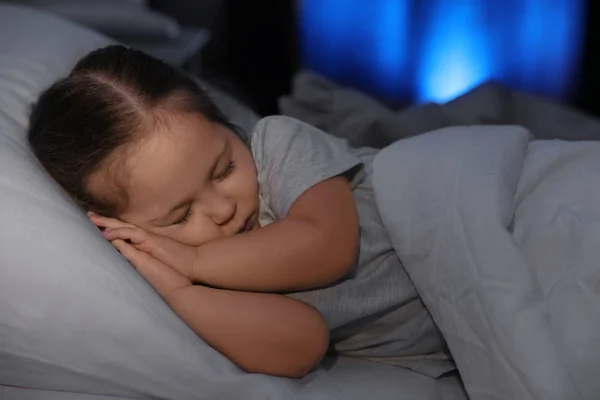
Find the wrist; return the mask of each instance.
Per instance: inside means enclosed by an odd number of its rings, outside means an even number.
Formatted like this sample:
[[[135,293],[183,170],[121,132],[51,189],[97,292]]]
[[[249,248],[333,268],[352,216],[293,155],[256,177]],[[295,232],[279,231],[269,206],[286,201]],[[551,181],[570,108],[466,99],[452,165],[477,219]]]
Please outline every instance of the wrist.
[[[160,295],[163,299],[173,310],[178,312],[182,305],[187,307],[189,303],[186,301],[181,301],[188,296],[188,292],[192,290],[196,292],[196,296],[205,295],[206,290],[209,289],[200,285],[196,285],[190,284],[191,285],[172,290],[167,293]]]
[[[227,238],[211,241],[194,248],[191,270],[192,281],[196,283],[202,284],[222,289],[233,289],[223,284],[222,279],[228,268],[222,268],[223,264],[221,263],[222,257],[218,257],[232,249],[229,245],[223,246],[223,241],[228,240]]]
[[[199,246],[194,248],[193,247],[191,266],[190,277],[192,282],[199,283],[203,283],[201,275],[201,271],[202,247],[204,246]]]

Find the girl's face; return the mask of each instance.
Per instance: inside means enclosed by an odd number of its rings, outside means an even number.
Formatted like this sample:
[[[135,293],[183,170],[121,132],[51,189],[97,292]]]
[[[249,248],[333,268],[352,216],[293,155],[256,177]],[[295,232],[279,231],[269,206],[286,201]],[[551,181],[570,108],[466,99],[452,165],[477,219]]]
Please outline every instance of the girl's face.
[[[127,192],[129,199],[128,207],[118,218],[136,225],[145,230],[174,239],[183,243],[197,246],[208,241],[250,230],[258,227],[258,188],[256,168],[250,151],[240,138],[227,128],[194,115],[178,115],[167,120],[136,149],[132,151],[127,163],[130,170]]]

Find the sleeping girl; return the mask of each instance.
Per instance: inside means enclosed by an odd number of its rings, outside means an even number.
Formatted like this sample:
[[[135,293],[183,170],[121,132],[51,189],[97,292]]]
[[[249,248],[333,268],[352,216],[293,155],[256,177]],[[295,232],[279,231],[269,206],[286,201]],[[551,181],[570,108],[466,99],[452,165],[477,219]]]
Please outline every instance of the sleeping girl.
[[[112,46],[92,52],[78,62],[71,73],[44,91],[32,111],[28,135],[32,149],[44,168],[85,211],[102,233],[196,334],[247,372],[299,378],[313,369],[327,352],[408,368],[436,377],[454,368],[442,337],[420,299],[391,244],[376,207],[371,179],[373,160],[378,150],[350,148],[345,142],[298,121],[281,116],[262,119],[249,134],[232,125],[199,86],[184,73],[141,52],[120,46]]]

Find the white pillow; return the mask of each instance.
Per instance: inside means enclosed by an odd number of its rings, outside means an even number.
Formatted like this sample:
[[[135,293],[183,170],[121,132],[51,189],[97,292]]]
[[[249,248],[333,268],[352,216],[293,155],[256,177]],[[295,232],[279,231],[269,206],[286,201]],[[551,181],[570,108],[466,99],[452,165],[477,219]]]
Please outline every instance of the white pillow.
[[[171,39],[177,37],[181,30],[179,24],[174,18],[147,8],[146,2],[142,0],[104,0],[100,1],[94,0],[11,0],[13,1],[36,6],[78,23],[107,35],[123,40],[132,38],[155,39]]]
[[[115,251],[41,168],[29,150],[25,137],[28,107],[42,89],[67,72],[76,60],[92,49],[109,44],[109,40],[51,15],[23,7],[0,5],[0,220],[2,224],[0,231],[0,385],[108,395],[173,399],[218,399],[312,398],[302,386],[289,380],[246,374],[203,342],[180,320],[124,259]]]
[[[25,136],[28,108],[42,90],[71,69],[76,60],[95,48],[110,44],[108,39],[49,14],[26,8],[0,4],[0,222],[0,399],[13,400],[101,400],[92,394],[123,397],[183,400],[280,399],[340,400],[385,399],[401,396],[412,399],[464,399],[460,385],[454,377],[436,381],[410,371],[341,358],[297,381],[244,373],[204,343],[176,317],[160,298],[102,237],[92,225],[41,168],[29,150]],[[229,117],[247,129],[251,129],[258,117],[227,96],[216,93],[215,99]]]

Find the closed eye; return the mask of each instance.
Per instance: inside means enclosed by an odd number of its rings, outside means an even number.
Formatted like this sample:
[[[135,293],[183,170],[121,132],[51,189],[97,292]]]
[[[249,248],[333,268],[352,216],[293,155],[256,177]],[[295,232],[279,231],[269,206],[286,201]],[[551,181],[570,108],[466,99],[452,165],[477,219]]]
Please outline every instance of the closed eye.
[[[234,168],[235,168],[235,165],[233,161],[230,161],[227,165],[220,173],[216,175],[214,179],[217,180],[222,180],[226,178],[232,173]]]
[[[191,215],[191,208],[192,207],[188,208],[183,216],[173,223],[173,225],[182,225],[188,222]]]

